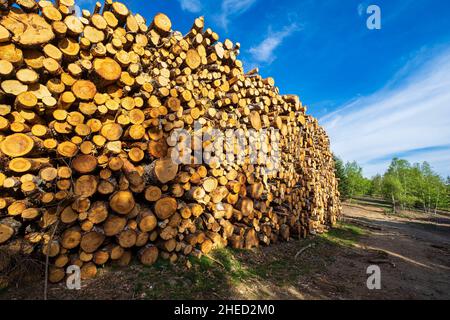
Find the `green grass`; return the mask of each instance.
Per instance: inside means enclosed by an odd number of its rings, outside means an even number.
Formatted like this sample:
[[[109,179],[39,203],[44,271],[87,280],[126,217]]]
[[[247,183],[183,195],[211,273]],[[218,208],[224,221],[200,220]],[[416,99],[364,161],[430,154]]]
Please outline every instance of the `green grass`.
[[[281,245],[278,250],[262,253],[257,250],[253,251],[226,248],[214,250],[209,257],[205,256],[198,258],[192,256],[188,258],[192,266],[189,270],[181,263],[175,265],[161,258],[152,266],[139,268],[137,280],[134,287],[136,296],[148,299],[204,299],[230,296],[233,289],[241,285],[250,286],[256,282],[271,284],[278,287],[289,286],[294,286],[298,281],[299,276],[309,275],[324,268],[332,262],[334,258],[330,253],[334,250],[333,246],[353,246],[357,241],[359,237],[365,234],[364,230],[356,226],[345,223],[339,223],[336,228],[331,230],[326,234],[304,240],[297,241],[285,246]],[[301,249],[311,244],[314,245],[295,260],[295,254]]]
[[[220,262],[225,270],[228,277],[233,284],[236,284],[249,279],[257,276],[256,272],[251,268],[242,264],[242,262],[235,256],[240,252],[227,248],[223,248],[225,249],[220,249],[213,252],[213,258]],[[207,259],[211,261],[208,257]]]
[[[392,207],[392,205],[382,200],[366,198],[355,198],[347,200],[352,204],[365,205],[369,205],[375,207],[381,208],[384,209],[388,209]]]
[[[192,256],[188,258],[192,266],[189,270],[182,265],[178,264],[174,265],[164,259],[159,259],[153,266],[147,267],[143,267],[139,273],[138,280],[135,284],[134,290],[137,295],[145,293],[145,298],[152,299],[179,299],[208,298],[206,294],[217,293],[221,293],[232,285],[236,285],[255,276],[255,274],[245,267],[235,256],[236,253],[230,249],[219,249],[212,253],[213,260],[205,256],[198,258]]]
[[[354,246],[359,238],[361,236],[365,234],[365,231],[361,228],[351,224],[340,222],[337,227],[331,230],[327,233],[325,233],[320,236],[321,238],[330,242],[334,244],[339,245],[350,247]]]
[[[392,213],[390,214],[400,218],[409,219],[411,218],[411,216],[407,214],[399,212],[394,213],[393,211]]]
[[[296,266],[292,259],[277,259],[261,262],[253,261],[252,257],[255,253],[249,251],[226,248],[216,250],[211,253],[212,259],[204,255],[200,258],[189,257],[192,267],[188,269],[181,265],[174,265],[161,259],[153,266],[141,268],[133,289],[138,297],[143,293],[147,299],[194,299],[211,297],[215,293],[219,296],[227,296],[227,291],[243,283],[251,285],[252,281],[270,281],[282,284],[291,282],[301,273],[309,272],[309,267],[305,269],[298,260]]]

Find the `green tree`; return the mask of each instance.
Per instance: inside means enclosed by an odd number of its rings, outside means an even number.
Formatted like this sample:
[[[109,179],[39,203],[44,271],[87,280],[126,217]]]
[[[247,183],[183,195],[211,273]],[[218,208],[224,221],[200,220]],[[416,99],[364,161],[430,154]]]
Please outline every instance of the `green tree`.
[[[419,170],[418,179],[415,181],[416,185],[415,195],[417,199],[417,205],[421,207],[424,211],[428,213],[432,211],[436,212],[438,208],[444,208],[446,205],[446,187],[445,183],[441,177],[433,171],[431,167],[426,161],[421,164],[416,164],[415,167],[416,171]]]
[[[370,187],[370,180],[364,178],[362,172],[362,168],[355,162],[347,162],[344,169],[345,175],[347,179],[348,190],[348,194],[350,198],[357,196],[367,195]]]
[[[447,193],[446,200],[445,199],[446,204],[444,208],[446,209],[450,209],[450,176],[448,176],[446,182],[446,188],[447,192],[445,193]]]
[[[418,208],[423,210],[428,213],[435,212],[439,209],[450,208],[450,176],[445,180],[436,173],[433,170],[429,163],[425,162],[411,165],[407,160],[396,158],[392,160],[387,170],[383,176],[379,175],[374,176],[371,180],[365,178],[362,174],[362,168],[355,162],[347,162],[344,167],[341,159],[334,157],[336,166],[336,175],[340,180],[339,189],[343,198],[350,198],[363,195],[369,195],[374,197],[381,196],[392,203],[394,212],[399,209],[412,208]]]
[[[418,164],[411,165],[408,161],[402,159],[394,158],[383,177],[383,196],[393,203],[394,211],[398,207],[404,209],[405,207],[412,208],[420,208],[428,213],[435,212],[440,208],[445,208],[448,202],[447,189],[445,182],[440,176],[433,171],[429,163],[425,162]]]
[[[375,197],[382,196],[382,191],[383,177],[379,174],[378,174],[372,178],[370,182],[370,186],[369,193],[370,196]]]
[[[389,199],[392,203],[394,214],[397,210],[397,206],[401,201],[402,196],[404,192],[404,190],[400,180],[397,176],[391,174],[387,174],[383,177],[382,186],[382,194],[384,195],[385,199]]]
[[[346,199],[349,197],[348,182],[347,177],[345,173],[345,170],[343,161],[338,157],[334,155],[333,156],[335,164],[335,174],[338,179],[339,179],[338,186],[339,191],[342,199]]]
[[[415,198],[410,191],[412,191],[410,187],[415,184],[412,183],[413,177],[411,169],[411,164],[407,160],[396,158],[394,158],[391,163],[385,175],[396,177],[400,183],[401,187],[402,193],[398,195],[397,199],[397,203],[403,210],[407,206],[413,206],[415,202]]]

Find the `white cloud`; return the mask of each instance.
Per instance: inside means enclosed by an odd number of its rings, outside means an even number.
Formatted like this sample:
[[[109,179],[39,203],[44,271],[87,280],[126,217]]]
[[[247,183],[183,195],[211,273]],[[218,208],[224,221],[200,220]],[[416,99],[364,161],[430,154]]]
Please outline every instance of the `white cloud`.
[[[434,147],[441,147],[450,145],[450,49],[431,59],[421,67],[412,71],[393,88],[386,88],[369,96],[359,98],[343,106],[336,111],[322,118],[321,123],[326,129],[331,139],[333,151],[345,160],[356,160],[366,169],[365,174],[369,176],[376,173],[382,173],[388,160],[384,161],[376,159],[388,158],[397,154],[406,154],[405,158],[413,161],[427,161],[444,175],[450,174],[450,148],[438,151],[411,152],[416,150]]]
[[[222,2],[220,14],[216,18],[217,22],[222,28],[227,29],[229,22],[231,18],[242,14],[252,7],[258,0],[223,0]]]
[[[197,13],[201,11],[202,9],[202,5],[200,0],[179,0],[181,7],[184,10],[193,13]]]
[[[399,157],[406,160],[408,160],[411,164],[416,163],[421,163],[425,161],[429,162],[432,166],[433,169],[444,177],[450,176],[450,146],[448,149],[438,150],[434,150],[419,152],[404,156]],[[364,173],[367,177],[371,177],[379,173],[381,174],[385,172],[391,162],[391,159],[384,159],[379,161],[375,161],[372,163],[365,164],[363,168],[364,169]]]
[[[277,48],[283,41],[283,40],[289,36],[300,29],[295,23],[284,28],[280,31],[273,32],[272,30],[269,30],[267,37],[260,43],[254,47],[250,48],[249,52],[252,56],[253,59],[257,62],[268,63],[272,63],[276,58],[274,52]]]

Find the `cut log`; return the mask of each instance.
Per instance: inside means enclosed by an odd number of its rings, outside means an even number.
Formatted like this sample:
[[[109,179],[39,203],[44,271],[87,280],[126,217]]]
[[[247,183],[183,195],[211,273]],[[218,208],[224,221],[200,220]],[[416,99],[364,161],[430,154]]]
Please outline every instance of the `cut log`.
[[[0,244],[6,243],[9,240],[18,232],[20,227],[21,227],[21,223],[11,218],[8,218],[0,220]]]
[[[114,60],[110,58],[101,58],[94,60],[93,67],[96,74],[101,80],[101,85],[107,85],[113,83],[119,79],[121,75],[122,70],[119,64]]]
[[[47,6],[43,8],[42,9],[42,13],[45,18],[49,21],[61,21],[62,19],[62,15],[60,11],[56,8],[52,6]]]
[[[89,253],[93,253],[101,246],[105,239],[105,235],[101,233],[95,231],[91,231],[82,236],[80,244],[81,249],[86,252]]]
[[[74,39],[70,38],[62,38],[58,43],[58,47],[64,55],[66,57],[70,60],[75,60],[78,55],[80,51],[80,45]]]
[[[94,43],[94,44],[103,42],[105,38],[105,36],[104,32],[94,27],[90,26],[86,26],[83,33],[84,37],[92,43]]]
[[[1,45],[0,43],[0,58],[1,60],[5,60],[16,66],[20,65],[23,61],[24,59],[22,50],[16,47],[14,44],[10,43],[10,44],[6,43],[2,43]]]
[[[16,2],[24,11],[28,12],[37,11],[38,9],[38,5],[36,1],[34,0],[16,0]]]
[[[139,252],[139,257],[142,264],[147,266],[151,266],[152,265],[157,261],[159,252],[158,251],[157,247],[153,246],[149,246],[144,248]]]
[[[111,209],[120,214],[125,215],[131,212],[133,209],[135,205],[135,201],[133,195],[130,191],[117,191],[111,198],[109,202]]]
[[[101,251],[97,251],[94,253],[93,262],[97,265],[104,265],[109,259],[110,258],[109,253],[107,250],[99,250]]]
[[[119,2],[113,2],[112,6],[112,10],[114,14],[119,18],[117,19],[124,21],[130,13],[128,9],[123,3]]]
[[[75,181],[74,190],[74,192],[76,196],[82,197],[86,198],[91,196],[95,193],[97,188],[98,182],[96,177],[92,175],[84,175],[80,177]]]
[[[106,202],[102,201],[98,201],[93,203],[88,212],[88,216],[87,219],[94,224],[99,224],[103,222],[107,219],[108,215],[108,207]]]
[[[84,155],[79,155],[74,158],[72,162],[72,168],[76,171],[82,174],[85,174],[90,173],[96,169],[97,165],[97,158],[92,155],[86,155],[82,154]]]
[[[27,158],[15,158],[10,161],[8,165],[9,170],[20,173],[24,173],[30,171],[34,171],[39,170],[42,168],[50,165],[50,162],[49,158],[37,158],[33,159]]]
[[[11,36],[10,32],[4,27],[1,24],[0,26],[0,43],[8,42],[10,40]]]
[[[169,158],[165,158],[163,159],[159,159],[155,161],[149,166],[148,170],[152,180],[160,183],[165,184],[175,179],[178,171],[178,165]]]
[[[150,202],[155,202],[161,198],[162,194],[162,192],[160,188],[156,186],[150,186],[146,188],[145,193],[145,199]]]
[[[169,197],[165,197],[163,198],[158,200],[155,205],[155,213],[158,218],[162,220],[164,220],[170,217],[176,212],[177,208],[177,202],[175,198]]]
[[[186,64],[190,69],[194,70],[198,68],[200,66],[201,62],[201,58],[196,49],[190,49],[186,54]]]
[[[62,210],[60,217],[61,222],[68,224],[72,224],[74,222],[78,219],[78,213],[74,211],[72,207],[71,206],[67,206],[64,210]]]
[[[15,105],[19,108],[31,109],[36,107],[38,102],[38,101],[35,95],[31,92],[24,92],[20,94],[16,97]]]
[[[20,95],[20,94],[25,92],[28,90],[28,86],[23,84],[20,82],[16,80],[6,80],[1,82],[1,90],[2,88],[3,92],[9,95],[16,96]],[[3,48],[2,49],[0,45],[0,53]],[[1,58],[4,59],[4,57]]]
[[[96,265],[93,262],[89,262],[82,265],[84,266],[81,267],[81,271],[80,275],[82,280],[91,279],[95,277],[97,273],[97,269]]]
[[[122,248],[130,248],[134,246],[135,246],[137,239],[137,234],[134,230],[130,229],[128,229],[123,231],[117,236],[117,240],[119,244]]]
[[[42,254],[51,258],[55,257],[59,254],[60,250],[60,245],[58,241],[54,240],[50,242],[43,245],[42,250]]]
[[[0,144],[0,150],[5,154],[10,157],[20,157],[24,156],[28,154],[33,150],[34,144],[34,140],[29,136],[21,133],[17,133],[12,135],[7,136]]]
[[[74,15],[70,15],[66,17],[65,16],[64,22],[66,25],[68,29],[68,33],[69,33],[73,36],[78,36],[83,32],[84,28],[83,24],[82,23],[78,17]]]
[[[40,15],[33,13],[24,13],[14,8],[13,7],[7,16],[3,16],[0,23],[13,34],[13,41],[25,47],[36,47],[47,43],[53,39],[55,35],[54,34],[51,26]]]
[[[170,20],[166,15],[162,13],[159,13],[154,17],[151,28],[155,28],[156,30],[162,34],[166,34],[171,31],[172,25],[172,24]]]
[[[26,69],[21,69],[16,72],[16,78],[20,81],[25,84],[33,84],[38,82],[39,80],[39,76],[37,72],[31,69],[28,69],[24,68]]]
[[[65,141],[58,145],[57,150],[58,154],[64,157],[70,158],[75,156],[78,151],[78,146],[72,142],[68,141]]]
[[[73,84],[72,89],[73,94],[79,99],[87,101],[93,99],[97,92],[96,86],[90,81],[82,80],[78,80]]]
[[[101,133],[107,140],[111,141],[115,141],[120,139],[123,133],[123,128],[117,123],[108,123],[102,126]]]
[[[156,217],[150,210],[146,210],[146,211],[141,212],[138,220],[139,222],[139,229],[143,232],[150,232],[154,230],[157,226],[157,222],[158,222]]]
[[[67,229],[62,236],[61,240],[61,244],[63,248],[67,249],[71,249],[75,248],[80,244],[81,240],[81,232],[75,229]]]
[[[48,275],[49,282],[53,283],[57,283],[63,280],[66,274],[63,268],[54,267],[50,267],[49,270],[49,277]]]
[[[118,234],[125,228],[126,222],[127,221],[125,218],[113,215],[109,215],[103,226],[103,229],[105,233],[105,235],[109,237],[114,236]]]
[[[12,73],[14,69],[14,67],[12,63],[6,60],[0,60],[0,77],[4,78],[9,77]]]

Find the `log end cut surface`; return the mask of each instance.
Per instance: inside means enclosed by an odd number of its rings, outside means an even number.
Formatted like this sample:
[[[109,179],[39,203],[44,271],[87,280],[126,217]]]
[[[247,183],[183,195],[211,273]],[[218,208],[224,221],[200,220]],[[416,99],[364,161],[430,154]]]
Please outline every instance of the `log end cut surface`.
[[[3,17],[0,23],[13,34],[13,41],[25,47],[35,47],[47,43],[53,39],[55,35],[54,34],[51,26],[46,22],[44,18],[34,13],[24,13],[17,9],[12,9],[7,16]]]
[[[11,135],[7,136],[0,144],[0,148],[3,153],[11,157],[19,157],[24,156],[31,152],[34,146],[34,142],[32,138],[26,135],[21,133]]]

